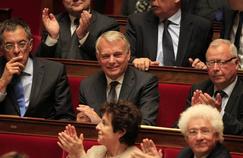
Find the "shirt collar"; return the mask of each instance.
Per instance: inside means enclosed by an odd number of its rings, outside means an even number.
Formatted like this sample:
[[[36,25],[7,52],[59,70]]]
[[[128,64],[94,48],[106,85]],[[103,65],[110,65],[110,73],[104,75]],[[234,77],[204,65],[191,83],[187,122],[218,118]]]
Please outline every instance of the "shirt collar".
[[[173,23],[171,24],[180,25],[181,17],[181,10],[180,8],[177,12],[167,19]],[[162,21],[161,20],[161,22],[162,22]]]
[[[111,85],[109,84],[113,81],[118,81],[120,85],[121,83],[122,85],[124,78],[124,74],[122,75],[115,80],[110,79],[107,75],[106,77],[107,81],[107,85]]]
[[[27,62],[23,71],[22,70],[23,74],[30,75],[30,77],[33,73],[33,60],[30,58],[28,58]]]
[[[236,77],[234,81],[228,86],[226,88],[222,89],[227,95],[229,97],[231,94],[236,84],[238,77]],[[214,86],[214,92],[217,90]]]

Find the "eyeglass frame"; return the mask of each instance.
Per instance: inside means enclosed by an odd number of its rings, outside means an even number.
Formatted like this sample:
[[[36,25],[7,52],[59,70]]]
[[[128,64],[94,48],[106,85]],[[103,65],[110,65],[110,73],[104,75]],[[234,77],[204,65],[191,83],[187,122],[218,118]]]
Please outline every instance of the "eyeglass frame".
[[[198,128],[200,129],[195,128],[189,129],[188,128],[187,133],[186,131],[188,137],[194,137],[198,135],[200,131],[200,133],[201,135],[206,136],[207,136],[215,132],[216,131],[205,127],[202,128]]]
[[[223,60],[214,60],[206,61],[206,66],[208,67],[212,67],[216,64],[221,67],[227,64],[234,59],[237,59],[237,57],[231,57],[230,59],[222,61]]]
[[[9,43],[9,46],[11,46],[11,48],[7,48],[7,46],[6,46],[8,42],[2,45],[2,48],[7,52],[13,52],[17,44],[18,49],[22,50],[20,51],[25,51],[25,50],[29,44],[34,40],[31,39],[27,41],[26,40],[22,40],[18,42],[13,43]],[[21,42],[27,42],[22,46],[21,47]]]

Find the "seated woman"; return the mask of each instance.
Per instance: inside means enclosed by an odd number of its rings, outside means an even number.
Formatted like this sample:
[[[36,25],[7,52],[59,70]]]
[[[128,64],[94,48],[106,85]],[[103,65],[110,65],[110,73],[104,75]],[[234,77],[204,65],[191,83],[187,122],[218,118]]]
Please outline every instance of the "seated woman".
[[[107,158],[114,157],[125,158],[129,158],[132,152],[139,150],[134,144],[138,134],[139,126],[141,123],[141,115],[140,111],[136,107],[136,106],[130,103],[123,101],[119,101],[116,103],[105,103],[101,111],[103,115],[100,123],[95,127],[98,133],[98,137],[97,142],[102,145],[96,145],[90,148],[86,153],[83,145],[84,137],[82,132],[78,138],[75,127],[71,125],[67,125],[65,130],[57,135],[59,140],[58,144],[61,148],[67,152],[69,158]]]
[[[181,131],[185,138],[186,142],[189,145],[182,150],[176,158],[231,158],[229,151],[225,147],[222,143],[223,141],[223,123],[222,118],[219,112],[216,108],[209,105],[202,104],[198,104],[190,107],[185,111],[181,114],[178,125]],[[132,154],[134,158],[162,158],[162,155],[157,150],[152,140],[147,140],[142,141],[144,142],[141,145],[143,152],[139,151],[136,151]]]

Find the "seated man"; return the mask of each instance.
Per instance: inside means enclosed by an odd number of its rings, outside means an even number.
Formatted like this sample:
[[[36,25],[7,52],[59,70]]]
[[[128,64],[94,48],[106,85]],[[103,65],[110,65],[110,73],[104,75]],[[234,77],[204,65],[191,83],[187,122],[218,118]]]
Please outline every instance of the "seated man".
[[[83,121],[84,117],[87,121],[94,123],[99,123],[101,114],[100,112],[101,104],[106,101],[110,101],[120,99],[129,101],[133,103],[138,107],[142,114],[142,124],[151,125],[155,125],[156,118],[157,116],[159,103],[158,80],[156,77],[151,74],[144,72],[138,70],[128,65],[130,57],[130,46],[127,40],[123,34],[119,32],[115,31],[108,31],[100,36],[97,41],[96,46],[96,55],[99,63],[102,69],[103,70],[85,79],[81,82],[80,89],[80,104],[77,109],[80,111],[77,117],[77,121]]]
[[[119,30],[119,26],[116,21],[91,9],[90,6],[91,0],[63,0],[63,4],[66,10],[65,12],[61,13],[55,17],[52,13],[49,13],[49,9],[45,8],[43,11],[42,16],[43,24],[48,34],[44,35],[42,42],[38,51],[36,52],[38,56],[45,57],[53,57],[62,58],[75,59],[96,60],[95,49],[95,43],[98,37],[104,32],[111,30]]]
[[[75,118],[72,108],[71,101],[70,89],[68,85],[66,73],[64,65],[51,61],[35,58],[30,55],[33,45],[33,41],[31,31],[28,25],[23,21],[19,19],[9,19],[0,24],[0,51],[3,55],[0,59],[0,114],[17,115],[19,116],[44,118],[49,119],[57,119],[74,120]]]
[[[126,35],[131,45],[132,60],[131,60],[134,66],[142,70],[146,70],[149,69],[149,66],[182,66],[186,67],[191,66],[191,64],[188,59],[191,58],[193,59],[198,58],[202,61],[206,60],[205,59],[205,53],[209,43],[210,43],[212,34],[211,33],[211,25],[210,21],[198,16],[189,14],[181,10],[181,0],[150,0],[151,7],[151,11],[139,14],[134,14],[129,17],[127,26]]]
[[[190,93],[188,97],[187,104],[188,106],[200,103],[207,104],[214,106],[218,109],[220,113],[223,117],[224,127],[224,133],[227,134],[243,135],[243,105],[242,107],[243,99],[243,83],[237,75],[237,71],[239,66],[239,60],[237,56],[237,50],[235,46],[230,41],[221,39],[215,39],[210,45],[206,53],[206,62],[209,79],[201,83],[196,84],[192,85]]]
[[[222,118],[220,114],[217,109],[209,105],[202,104],[198,104],[189,108],[181,114],[179,121],[179,126],[188,146],[183,149],[176,158],[231,158],[230,153],[222,143],[223,141],[223,127],[224,129]],[[133,158],[162,158],[162,153],[156,149],[156,147],[153,141],[145,138],[141,144],[141,147],[143,152],[139,151],[133,151]]]

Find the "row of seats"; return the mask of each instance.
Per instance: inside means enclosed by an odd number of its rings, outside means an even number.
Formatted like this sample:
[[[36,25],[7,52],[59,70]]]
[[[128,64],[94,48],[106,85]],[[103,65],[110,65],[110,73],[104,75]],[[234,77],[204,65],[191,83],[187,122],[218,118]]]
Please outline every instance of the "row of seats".
[[[157,126],[166,127],[172,127],[173,123],[179,118],[179,114],[184,110],[184,106],[186,102],[186,98],[189,92],[191,85],[183,84],[172,84],[160,83],[159,86],[160,99],[159,112],[157,120]],[[82,82],[83,77],[79,76],[68,76],[69,83],[71,90],[72,98],[72,102],[74,111],[79,103],[79,87],[81,80]]]
[[[11,151],[18,151],[18,152],[27,154],[30,158],[65,158],[67,154],[57,145],[57,137],[34,135],[14,134],[0,133],[0,147],[1,145],[0,151],[0,155]],[[162,150],[163,156],[163,158],[176,158],[181,149],[181,148],[177,147],[161,146],[158,145],[157,148]],[[98,144],[96,140],[90,139],[86,139],[84,142],[84,146],[85,150],[86,150],[93,146]],[[239,153],[231,152],[232,158],[243,158],[243,154]]]

